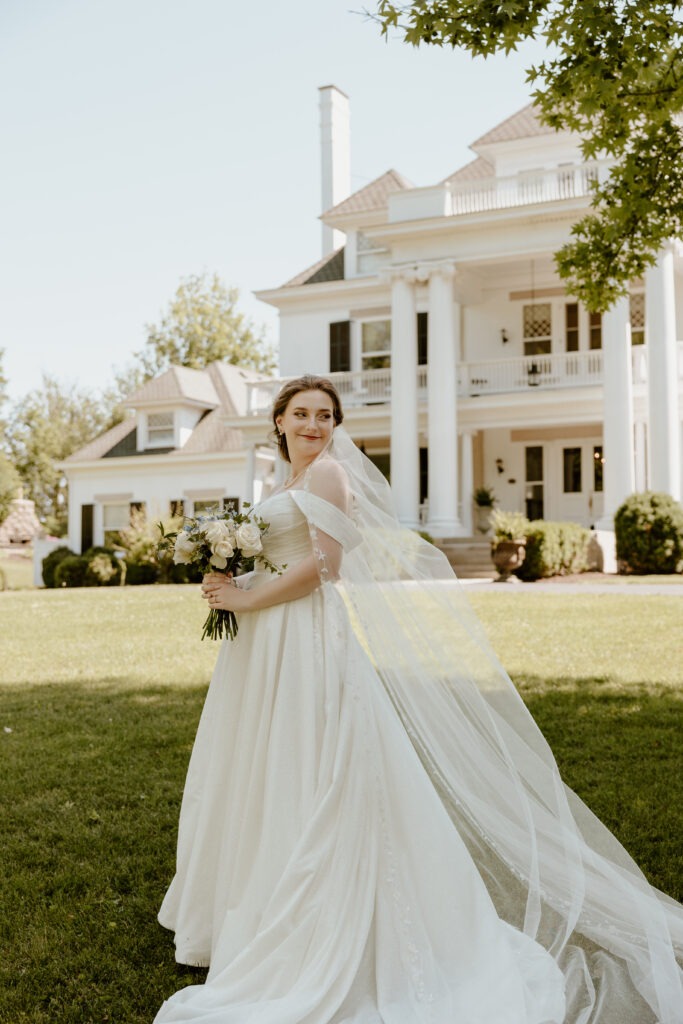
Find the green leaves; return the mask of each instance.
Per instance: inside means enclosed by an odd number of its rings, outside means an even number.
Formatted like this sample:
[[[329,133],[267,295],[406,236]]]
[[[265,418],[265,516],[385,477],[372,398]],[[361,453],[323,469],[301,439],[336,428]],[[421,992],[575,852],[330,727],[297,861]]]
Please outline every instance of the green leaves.
[[[558,271],[571,289],[591,310],[604,310],[627,289],[630,280],[641,275],[667,239],[681,235],[683,213],[683,181],[680,113],[683,109],[683,4],[678,0],[611,0],[504,0],[420,0],[402,6],[383,0],[378,5],[378,17],[384,33],[398,27],[407,43],[460,46],[477,56],[510,51],[521,39],[542,35],[549,46],[549,58],[526,72],[542,121],[555,129],[574,131],[583,137],[582,149],[585,160],[615,158],[607,181],[596,189],[593,212],[574,227],[572,240],[556,256]]]
[[[239,291],[224,284],[217,274],[210,275],[204,273],[183,278],[159,325],[147,325],[148,336],[145,349],[136,355],[147,377],[154,376],[175,364],[200,369],[218,360],[265,372],[272,370],[275,365],[274,356],[264,337],[237,307]]]

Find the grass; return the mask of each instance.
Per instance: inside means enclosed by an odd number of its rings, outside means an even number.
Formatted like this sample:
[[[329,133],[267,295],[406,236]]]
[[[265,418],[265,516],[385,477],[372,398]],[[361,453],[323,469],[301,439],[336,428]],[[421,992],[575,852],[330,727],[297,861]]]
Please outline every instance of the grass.
[[[4,798],[0,806],[0,904],[0,941],[5,952],[0,964],[0,1023],[5,1024],[149,1024],[164,997],[181,986],[202,980],[205,974],[174,964],[171,937],[156,924],[155,914],[172,873],[178,808],[186,766],[216,646],[198,641],[205,610],[193,586],[68,591],[29,591],[0,593],[2,664],[0,671],[0,763]],[[681,862],[674,845],[682,829],[680,628],[682,599],[668,596],[514,594],[485,592],[472,598],[509,670],[552,745],[566,778],[635,855],[652,881],[675,896],[681,895]]]

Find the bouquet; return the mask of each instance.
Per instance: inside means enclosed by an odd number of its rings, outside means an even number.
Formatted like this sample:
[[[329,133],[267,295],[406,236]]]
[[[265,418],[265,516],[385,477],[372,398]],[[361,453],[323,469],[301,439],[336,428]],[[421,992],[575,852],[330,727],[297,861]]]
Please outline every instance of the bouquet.
[[[161,536],[158,546],[159,552],[166,554],[172,549],[174,564],[195,565],[202,574],[221,572],[231,576],[247,570],[257,561],[275,574],[282,571],[263,555],[262,538],[269,528],[269,524],[261,519],[245,504],[245,511],[241,513],[231,510],[212,509],[193,518],[185,517],[182,527],[174,532],[165,532],[163,524],[158,524]],[[226,636],[233,640],[239,630],[234,612],[221,609],[211,609],[203,627],[202,638],[221,639]]]

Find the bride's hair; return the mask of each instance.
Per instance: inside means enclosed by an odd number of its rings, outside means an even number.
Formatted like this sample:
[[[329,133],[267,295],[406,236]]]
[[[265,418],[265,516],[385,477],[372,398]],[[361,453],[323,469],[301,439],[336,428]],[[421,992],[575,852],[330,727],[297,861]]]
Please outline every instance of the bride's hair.
[[[297,394],[308,391],[319,390],[328,395],[332,401],[335,427],[343,422],[343,412],[339,395],[331,381],[326,378],[314,375],[307,374],[288,381],[283,386],[274,401],[272,412],[272,418],[275,429],[268,435],[277,444],[281,457],[287,462],[291,462],[289,454],[285,435],[279,432],[277,424],[277,418],[283,415],[292,398]]]

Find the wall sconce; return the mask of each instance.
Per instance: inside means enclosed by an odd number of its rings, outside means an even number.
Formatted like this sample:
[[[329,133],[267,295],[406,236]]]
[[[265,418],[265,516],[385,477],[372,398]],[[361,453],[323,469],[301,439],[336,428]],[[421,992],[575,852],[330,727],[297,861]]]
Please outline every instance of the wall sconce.
[[[500,334],[501,332],[501,340],[503,344],[507,343],[509,340],[509,336],[505,328],[502,328]]]
[[[500,458],[495,459],[495,463],[498,474],[503,474],[505,469],[503,460]]]

